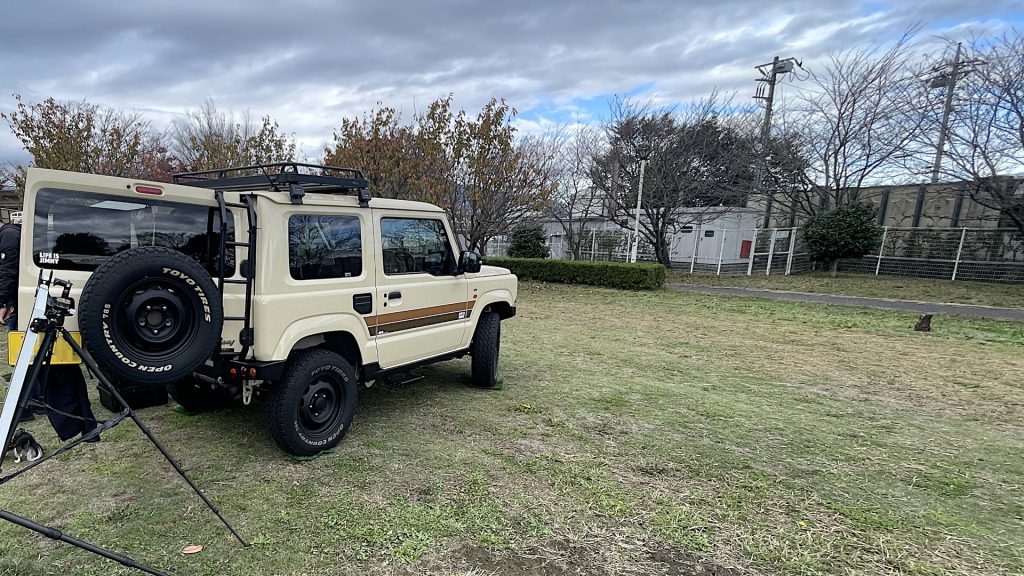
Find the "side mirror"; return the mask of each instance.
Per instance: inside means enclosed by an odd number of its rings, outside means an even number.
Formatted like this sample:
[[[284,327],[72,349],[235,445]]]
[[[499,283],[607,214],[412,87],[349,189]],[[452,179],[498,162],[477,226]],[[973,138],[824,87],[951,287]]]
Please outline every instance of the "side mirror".
[[[460,255],[459,264],[459,273],[476,273],[480,271],[481,267],[481,258],[478,252],[472,251],[462,251]]]

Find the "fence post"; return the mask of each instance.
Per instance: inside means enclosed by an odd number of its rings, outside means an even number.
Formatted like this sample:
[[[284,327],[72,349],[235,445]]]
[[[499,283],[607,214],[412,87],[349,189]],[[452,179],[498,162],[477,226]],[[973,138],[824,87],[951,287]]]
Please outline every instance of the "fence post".
[[[749,262],[746,262],[746,276],[754,275],[754,254],[758,254],[758,230],[756,226],[754,229],[754,239],[751,243],[751,258]]]
[[[796,228],[790,228],[790,240],[787,259],[785,275],[790,275],[792,268],[792,264],[794,256],[796,235]]]
[[[776,236],[778,228],[773,228],[771,233],[770,242],[767,265],[766,268],[766,276],[770,274],[771,266],[773,261]]]
[[[720,247],[716,272],[716,276],[720,276],[724,252],[725,243],[725,239],[727,231],[723,228],[721,231],[720,243]]]
[[[592,229],[591,256],[591,261],[595,261],[596,249],[596,228]]]
[[[964,227],[961,234],[954,267],[951,280],[956,280],[959,265],[961,258],[962,251],[965,239],[967,229],[968,228]]]
[[[699,247],[699,240],[701,233],[700,227],[699,226],[694,229],[694,237],[693,250],[691,258],[690,269],[689,271],[691,275],[694,271],[694,267],[697,256],[697,252]]]
[[[889,230],[888,225],[883,228],[883,234],[880,247],[876,265],[875,276],[879,275],[881,262],[883,257],[884,248],[887,235]]]

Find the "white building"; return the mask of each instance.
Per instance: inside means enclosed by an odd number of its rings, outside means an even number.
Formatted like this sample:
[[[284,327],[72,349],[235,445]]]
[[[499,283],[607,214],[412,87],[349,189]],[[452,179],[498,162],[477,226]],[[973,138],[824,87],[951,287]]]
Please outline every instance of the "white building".
[[[696,250],[698,263],[717,263],[721,255],[724,264],[745,262],[748,258],[761,211],[756,209],[729,207],[712,207],[708,208],[688,208],[680,211],[678,221],[691,223],[680,227],[670,238],[670,257],[673,262],[690,262]],[[590,218],[585,222],[582,243],[583,258],[604,260],[611,259],[624,260],[628,251],[632,227],[624,228],[607,218]],[[570,258],[568,242],[564,241],[564,231],[559,221],[548,220],[541,222],[551,250],[551,258]],[[614,248],[599,249],[601,233],[616,232],[621,236],[620,246]],[[644,248],[642,244],[640,252],[643,259]]]

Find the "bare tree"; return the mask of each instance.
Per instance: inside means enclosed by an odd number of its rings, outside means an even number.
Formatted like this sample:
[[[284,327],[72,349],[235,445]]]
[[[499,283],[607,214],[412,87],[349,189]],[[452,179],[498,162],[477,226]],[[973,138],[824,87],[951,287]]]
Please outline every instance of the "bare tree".
[[[613,102],[610,118],[604,129],[608,148],[595,158],[591,176],[594,185],[606,195],[612,208],[612,219],[623,228],[632,229],[635,216],[641,157],[649,156],[644,179],[640,228],[640,237],[653,248],[658,262],[666,265],[670,264],[669,243],[670,236],[682,227],[701,221],[705,216],[699,208],[718,206],[741,206],[752,188],[754,177],[754,133],[741,127],[749,124],[732,117],[730,103],[714,94],[709,98],[691,103],[678,112],[674,110],[657,110],[622,99]]]
[[[564,238],[574,258],[579,259],[584,245],[589,245],[589,237],[585,237],[585,230],[588,224],[593,218],[601,216],[604,212],[605,196],[591,180],[592,165],[602,146],[602,136],[599,128],[588,125],[582,125],[575,128],[563,138],[558,138],[556,173],[557,186],[554,192],[552,207],[552,215],[561,226]]]
[[[171,150],[185,170],[200,170],[294,160],[296,145],[293,137],[282,132],[277,122],[266,116],[256,122],[247,111],[237,122],[233,114],[220,111],[212,99],[208,99],[200,109],[187,111],[184,118],[173,121],[170,131]]]
[[[804,187],[792,197],[800,212],[807,215],[858,201],[861,189],[873,180],[907,173],[902,169],[915,154],[914,143],[918,141],[926,124],[922,112],[927,106],[927,93],[919,80],[912,74],[911,43],[916,28],[907,31],[892,47],[880,52],[875,48],[850,49],[830,55],[826,65],[819,71],[811,71],[807,80],[811,86],[799,96],[789,127],[799,133],[802,154],[807,160]]]
[[[1017,177],[1024,173],[1024,38],[1016,31],[992,40],[976,39],[967,50],[967,58],[984,62],[961,81],[948,133],[949,144],[941,171],[946,177],[968,183],[969,196],[977,203],[1000,212],[1002,219],[1024,232],[1024,187]]]
[[[5,166],[0,166],[0,189],[5,190],[9,188],[16,188],[17,184],[17,166],[11,165],[7,165]]]

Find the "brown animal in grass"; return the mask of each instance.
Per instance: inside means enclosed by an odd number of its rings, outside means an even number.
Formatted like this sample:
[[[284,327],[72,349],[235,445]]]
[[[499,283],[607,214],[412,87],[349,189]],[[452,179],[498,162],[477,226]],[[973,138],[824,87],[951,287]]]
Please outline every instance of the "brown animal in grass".
[[[914,331],[931,332],[931,321],[934,315],[930,314],[923,314],[914,327]]]

